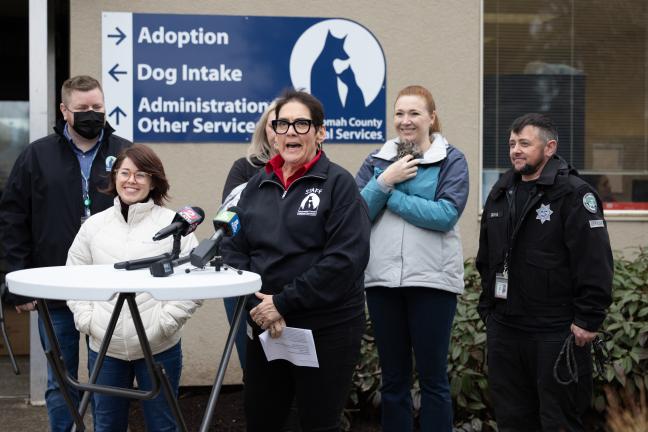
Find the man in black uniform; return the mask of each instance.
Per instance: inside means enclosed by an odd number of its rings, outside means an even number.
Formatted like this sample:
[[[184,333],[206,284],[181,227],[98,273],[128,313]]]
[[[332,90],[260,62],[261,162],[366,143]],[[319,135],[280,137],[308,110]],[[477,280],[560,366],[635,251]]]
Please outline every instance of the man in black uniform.
[[[100,83],[90,76],[77,76],[64,81],[62,88],[62,100],[60,107],[65,122],[60,122],[54,129],[55,133],[31,143],[18,157],[11,172],[0,202],[0,244],[4,249],[9,271],[40,267],[65,265],[68,251],[83,221],[88,217],[113,205],[113,198],[99,191],[108,185],[109,174],[116,156],[124,147],[131,146],[130,142],[113,134],[113,129],[105,121],[104,95]],[[73,315],[64,301],[48,301],[51,317],[67,369],[72,376],[77,377],[79,336],[74,324]],[[48,382],[45,396],[51,432],[71,430],[73,421],[51,369],[48,365]],[[18,312],[35,310],[35,299],[14,296],[10,299],[15,305]],[[43,326],[39,323],[42,346],[47,349]],[[74,401],[78,404],[78,392],[71,391]]]
[[[480,243],[476,263],[482,279],[482,292],[479,303],[479,312],[487,327],[488,367],[490,392],[499,431],[583,431],[582,416],[590,404],[592,393],[592,365],[590,344],[604,320],[611,298],[613,263],[609,239],[600,201],[596,193],[563,159],[556,155],[558,135],[550,119],[540,114],[527,114],[513,121],[510,132],[509,149],[512,168],[501,177],[489,194],[481,219]],[[574,338],[575,378],[568,384],[560,384],[554,375],[554,366],[565,341],[571,334]],[[574,377],[562,360],[557,370],[559,380],[565,382]]]

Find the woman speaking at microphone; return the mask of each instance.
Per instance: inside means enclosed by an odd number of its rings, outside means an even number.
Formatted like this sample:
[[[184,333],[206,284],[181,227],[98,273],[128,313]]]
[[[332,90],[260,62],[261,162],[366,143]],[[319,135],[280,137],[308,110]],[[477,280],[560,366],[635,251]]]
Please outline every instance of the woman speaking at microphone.
[[[113,207],[92,216],[83,224],[68,253],[67,265],[112,264],[116,262],[159,255],[172,250],[172,237],[156,242],[151,240],[155,233],[170,224],[175,215],[173,211],[162,206],[167,197],[169,187],[161,160],[148,146],[135,145],[122,151],[114,163],[107,192],[115,195]],[[182,365],[180,330],[201,302],[197,301],[157,301],[149,293],[137,293],[136,300],[155,360],[164,367],[172,387],[177,396]],[[150,390],[152,386],[135,329],[127,311],[122,310],[97,381],[98,384],[129,388],[136,377],[139,390]],[[88,370],[92,371],[115,304],[116,299],[108,302],[90,301],[69,301],[68,306],[74,314],[75,325],[80,332],[89,335]],[[94,393],[93,398],[94,431],[127,431],[130,399]],[[176,431],[176,423],[162,391],[156,398],[142,402],[147,431]],[[193,233],[181,239],[181,255],[186,255],[198,243]]]
[[[290,410],[292,400],[296,400],[301,429],[305,431],[339,431],[342,412],[346,402],[364,328],[363,271],[368,261],[370,225],[366,208],[351,175],[344,169],[330,161],[320,147],[326,136],[323,107],[317,99],[305,92],[289,91],[278,101],[272,126],[276,134],[275,143],[277,152],[260,173],[251,178],[241,196],[238,206],[242,209],[240,234],[223,244],[222,250],[227,264],[261,274],[262,289],[248,306],[248,343],[244,375],[245,409],[248,432],[280,430]],[[279,337],[286,326],[312,330],[319,367],[297,366],[284,360],[267,361],[258,336],[267,329],[272,337]]]

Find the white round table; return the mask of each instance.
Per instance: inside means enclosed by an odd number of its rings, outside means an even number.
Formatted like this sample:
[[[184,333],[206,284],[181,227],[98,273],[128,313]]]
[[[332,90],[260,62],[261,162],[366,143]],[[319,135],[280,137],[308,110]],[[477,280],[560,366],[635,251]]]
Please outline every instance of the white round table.
[[[167,277],[153,277],[147,268],[136,270],[117,270],[110,265],[65,266],[34,268],[9,273],[6,277],[7,285],[10,292],[30,297],[58,300],[81,300],[104,301],[111,300],[117,293],[130,293],[147,292],[159,300],[193,300],[232,297],[250,294],[258,290],[261,285],[259,274],[244,271],[240,274],[230,269],[217,272],[210,267],[185,273],[184,269],[192,267],[188,263],[174,269],[175,273]]]
[[[37,302],[38,311],[43,321],[51,349],[46,354],[72,413],[77,430],[84,430],[83,418],[91,392],[96,392],[139,399],[149,399],[156,396],[161,389],[165,394],[180,428],[186,430],[185,424],[167,378],[160,365],[155,364],[135,300],[136,293],[146,292],[159,300],[191,300],[238,297],[236,310],[201,427],[200,431],[206,431],[209,427],[227,365],[234,345],[235,335],[242,320],[245,298],[260,289],[262,283],[258,274],[245,271],[237,271],[227,267],[217,272],[211,267],[196,270],[189,263],[174,268],[174,273],[166,277],[153,277],[147,268],[136,270],[117,270],[111,265],[64,266],[27,269],[6,274],[7,287],[11,293],[39,299],[66,300],[108,301],[117,295],[118,299],[88,384],[82,384],[67,374],[54,332],[46,302],[42,301]],[[124,302],[128,302],[132,319],[140,340],[146,361],[153,379],[157,377],[153,390],[146,392],[138,390],[120,389],[95,384],[116,323]],[[69,386],[86,391],[78,412],[69,395]],[[188,274],[184,269],[192,269]]]

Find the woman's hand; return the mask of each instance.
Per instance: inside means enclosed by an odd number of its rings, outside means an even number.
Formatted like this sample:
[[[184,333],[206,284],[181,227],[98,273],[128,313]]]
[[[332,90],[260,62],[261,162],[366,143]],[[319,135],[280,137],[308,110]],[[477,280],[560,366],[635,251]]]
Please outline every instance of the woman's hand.
[[[250,315],[253,321],[255,321],[263,330],[267,329],[275,322],[283,318],[277,310],[273,302],[273,296],[264,294],[257,292],[255,296],[263,301],[250,311]]]
[[[379,177],[387,186],[392,187],[397,184],[410,179],[416,176],[419,162],[419,158],[415,160],[413,156],[408,154],[390,165]]]
[[[284,319],[280,317],[280,319],[272,323],[269,327],[270,335],[272,338],[276,338],[280,337],[282,333],[284,328],[286,327],[286,323]]]

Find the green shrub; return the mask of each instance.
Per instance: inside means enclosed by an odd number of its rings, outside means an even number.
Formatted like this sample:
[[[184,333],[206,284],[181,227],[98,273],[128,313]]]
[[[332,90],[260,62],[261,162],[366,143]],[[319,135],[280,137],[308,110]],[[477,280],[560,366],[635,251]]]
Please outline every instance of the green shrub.
[[[603,386],[607,386],[618,398],[622,398],[625,391],[638,397],[639,389],[648,390],[648,249],[640,248],[634,259],[628,259],[619,255],[615,256],[615,271],[613,285],[613,301],[602,329],[611,333],[611,339],[605,343],[610,355],[611,364],[607,369],[604,377],[598,377],[595,383],[594,405],[597,411],[602,412],[606,409],[606,400],[604,394]]]
[[[607,408],[603,385],[620,395],[624,388],[637,395],[639,387],[648,390],[648,250],[641,248],[631,260],[618,254],[615,258],[615,272],[613,286],[613,302],[603,328],[613,336],[606,344],[610,354],[611,365],[606,368],[606,376],[595,378],[594,405],[597,411],[601,413]],[[472,261],[465,262],[465,293],[459,297],[448,359],[448,370],[455,414],[455,425],[462,431],[475,431],[495,429],[488,400],[488,389],[485,366],[485,328],[477,313],[478,300],[481,289],[479,275]],[[354,375],[349,408],[346,413],[347,427],[355,410],[363,408],[380,406],[380,368],[371,325],[368,319],[367,330],[362,341],[361,358]],[[412,391],[415,415],[420,407],[420,391],[416,377]]]

